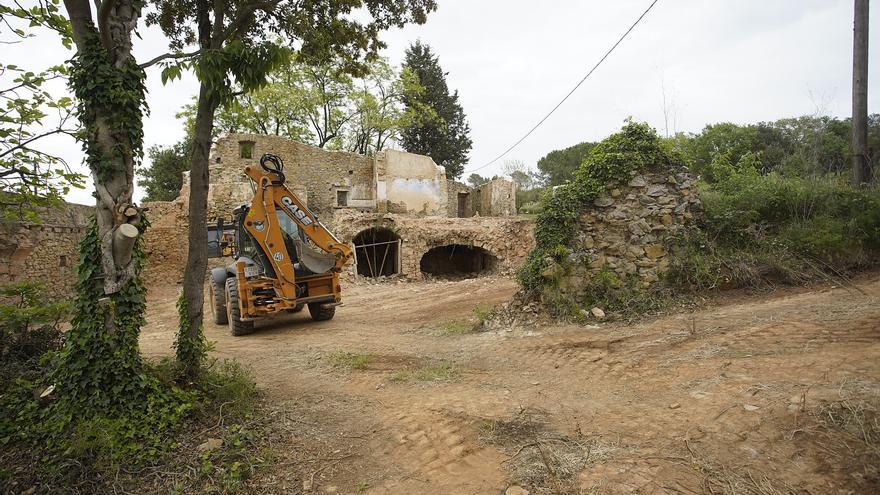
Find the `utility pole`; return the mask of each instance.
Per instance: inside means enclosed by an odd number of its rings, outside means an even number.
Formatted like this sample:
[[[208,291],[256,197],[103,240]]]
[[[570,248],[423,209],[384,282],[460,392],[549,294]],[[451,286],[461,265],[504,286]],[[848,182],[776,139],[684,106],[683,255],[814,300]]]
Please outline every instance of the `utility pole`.
[[[868,32],[869,0],[855,0],[854,21],[852,119],[853,185],[857,187],[864,183],[871,181],[871,167],[868,159],[867,138],[867,119],[868,111],[867,107],[868,51]]]

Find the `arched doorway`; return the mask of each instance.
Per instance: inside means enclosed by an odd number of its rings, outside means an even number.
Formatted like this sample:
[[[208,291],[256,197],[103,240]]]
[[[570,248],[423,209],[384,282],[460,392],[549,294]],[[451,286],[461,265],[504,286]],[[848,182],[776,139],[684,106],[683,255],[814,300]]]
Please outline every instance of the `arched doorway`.
[[[483,248],[457,244],[452,244],[432,248],[423,255],[420,261],[420,269],[422,273],[437,277],[473,277],[492,272],[496,267],[498,259]]]
[[[362,276],[374,278],[382,276],[390,276],[398,273],[399,267],[400,239],[391,229],[374,227],[362,231],[353,238],[356,256],[357,274]]]

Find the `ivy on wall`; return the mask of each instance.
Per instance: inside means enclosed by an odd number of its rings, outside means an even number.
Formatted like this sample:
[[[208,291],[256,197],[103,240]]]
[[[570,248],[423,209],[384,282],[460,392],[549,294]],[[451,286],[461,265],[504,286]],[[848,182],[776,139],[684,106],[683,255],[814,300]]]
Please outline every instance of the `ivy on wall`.
[[[537,218],[535,231],[536,245],[518,274],[518,278],[525,291],[534,297],[542,293],[548,282],[542,275],[543,270],[552,262],[563,262],[568,252],[568,247],[576,234],[578,214],[610,187],[626,183],[639,171],[647,171],[668,166],[681,161],[663,148],[655,130],[645,123],[628,121],[621,131],[610,136],[598,144],[590,151],[577,171],[573,182],[551,189],[541,198],[542,208]]]

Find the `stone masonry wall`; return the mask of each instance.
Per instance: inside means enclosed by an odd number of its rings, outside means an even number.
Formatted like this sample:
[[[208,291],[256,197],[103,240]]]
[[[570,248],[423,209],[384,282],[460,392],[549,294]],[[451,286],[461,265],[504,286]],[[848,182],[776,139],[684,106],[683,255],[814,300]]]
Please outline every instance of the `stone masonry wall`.
[[[666,242],[671,235],[690,222],[701,206],[699,201],[692,193],[693,177],[687,173],[676,173],[671,175],[661,174],[636,175],[626,186],[611,190],[609,195],[598,198],[591,207],[581,212],[578,218],[579,233],[569,258],[573,269],[560,286],[564,291],[568,287],[580,285],[580,281],[590,280],[591,275],[604,269],[610,270],[622,278],[638,276],[643,286],[648,286],[657,281],[669,266],[666,248]],[[548,272],[561,269],[555,265],[547,268]]]
[[[431,248],[455,244],[482,248],[498,259],[495,272],[511,276],[524,262],[529,253],[534,247],[534,225],[531,220],[520,217],[501,217],[497,218],[475,217],[470,218],[414,217],[405,215],[360,213],[352,210],[338,210],[334,219],[335,233],[340,240],[350,244],[355,236],[366,229],[381,228],[393,231],[401,240],[401,276],[413,280],[423,279],[420,269],[421,258]],[[348,271],[353,274],[353,265],[348,265]]]
[[[331,217],[337,198],[337,191],[346,191],[350,207],[375,205],[373,158],[352,153],[337,151],[330,151],[289,140],[279,136],[246,134],[231,134],[217,140],[211,152],[209,206],[209,220],[221,217],[229,219],[234,208],[251,200],[252,193],[249,179],[244,174],[245,166],[259,167],[259,158],[265,153],[275,154],[282,158],[285,167],[284,171],[288,186],[298,194],[302,194],[310,209],[320,216]],[[250,158],[241,158],[242,146],[250,147]],[[185,203],[188,196],[187,186],[180,196]]]
[[[48,209],[39,215],[43,223],[37,224],[26,222],[8,222],[0,223],[0,284],[25,281],[35,281],[43,283],[48,293],[57,297],[67,298],[72,295],[76,277],[76,266],[78,262],[79,243],[84,233],[88,219],[94,211],[94,207],[68,203],[62,206]]]
[[[147,256],[147,261],[143,273],[143,277],[148,286],[159,285],[177,284],[182,280],[183,272],[185,266],[188,246],[188,225],[186,215],[186,204],[178,200],[170,202],[150,202],[143,205],[148,209],[146,214],[151,224],[144,236],[144,249]]]
[[[510,216],[516,214],[515,198],[516,186],[514,182],[505,178],[495,178],[481,185],[475,189],[473,203],[475,213],[485,217],[492,216]]]
[[[463,194],[465,199],[464,204],[464,210],[460,216],[464,218],[473,216],[474,212],[473,196],[472,189],[468,186],[460,182],[449,180],[447,183],[447,192],[448,196],[446,216],[455,218],[459,216],[459,194]]]

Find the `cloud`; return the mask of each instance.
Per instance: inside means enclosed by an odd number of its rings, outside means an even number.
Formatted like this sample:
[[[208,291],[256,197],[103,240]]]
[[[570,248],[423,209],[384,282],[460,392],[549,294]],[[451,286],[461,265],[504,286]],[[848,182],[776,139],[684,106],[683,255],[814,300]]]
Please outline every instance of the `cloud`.
[[[747,123],[820,112],[846,118],[850,107],[852,35],[852,2],[848,0],[745,0],[730,2],[711,0],[662,0],[595,74],[544,125],[506,158],[522,160],[531,166],[549,151],[588,140],[599,140],[618,129],[628,115],[643,120],[664,131],[663,86],[666,90],[667,106],[675,107],[675,130],[697,132],[706,124],[724,121]],[[418,38],[432,46],[448,76],[449,87],[458,92],[471,126],[474,146],[468,171],[487,162],[519,138],[555,105],[648,5],[650,0],[536,2],[491,0],[473,2],[445,0],[424,26],[411,26],[386,33],[386,56],[399,63],[408,44]],[[156,69],[148,73],[150,116],[145,120],[146,146],[172,144],[182,136],[182,126],[173,115],[197,93],[198,85],[192,74],[163,87]],[[60,62],[72,55],[46,32],[4,54],[5,61],[37,68]],[[156,29],[140,28],[144,40],[135,40],[136,57],[144,60],[164,51],[167,42]],[[78,144],[58,139],[51,148],[74,163],[82,159]],[[879,79],[877,49],[871,52],[869,81]],[[880,93],[869,94],[869,111],[880,112]],[[91,202],[89,190],[70,194],[73,201]],[[870,29],[871,45],[877,48],[876,8]],[[479,172],[485,176],[501,172],[501,161]]]

